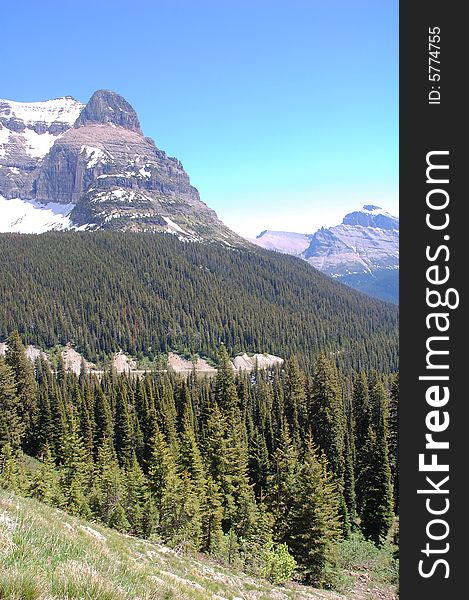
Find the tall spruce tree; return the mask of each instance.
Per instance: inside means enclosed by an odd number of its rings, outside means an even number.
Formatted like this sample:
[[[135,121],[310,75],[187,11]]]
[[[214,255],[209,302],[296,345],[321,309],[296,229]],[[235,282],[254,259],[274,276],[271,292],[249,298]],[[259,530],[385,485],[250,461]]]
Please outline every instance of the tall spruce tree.
[[[8,337],[5,355],[5,361],[11,368],[13,372],[16,385],[16,392],[19,403],[20,416],[25,428],[23,442],[24,449],[29,452],[37,451],[34,433],[38,409],[37,411],[36,385],[33,367],[31,361],[27,358],[25,348],[17,331],[15,331]]]
[[[337,368],[335,364],[323,354],[320,354],[315,362],[313,379],[311,387],[310,410],[310,421],[313,438],[320,450],[324,453],[338,489],[344,532],[348,532],[349,524],[348,508],[344,495],[345,480],[346,444],[347,426],[344,411],[344,407]]]
[[[361,528],[365,536],[378,545],[383,542],[393,521],[393,497],[388,450],[388,400],[386,391],[381,381],[377,380],[370,391],[370,396],[373,418],[374,428],[370,425],[366,442],[363,452],[365,459],[363,475],[366,484],[360,516],[361,520]]]
[[[307,582],[314,582],[322,585],[328,582],[325,577],[328,566],[335,565],[338,544],[342,538],[342,525],[339,514],[340,502],[338,491],[324,454],[320,454],[310,438],[306,444],[305,456],[300,468],[297,486],[292,501],[292,505],[287,516],[285,540],[291,553],[297,562],[299,569]]]
[[[367,375],[363,371],[355,376],[353,388],[352,407],[354,442],[355,468],[355,493],[356,505],[358,516],[362,513],[365,495],[367,486],[366,473],[368,462],[367,453],[369,442],[369,433],[372,426],[372,418]]]
[[[15,452],[20,448],[22,439],[24,434],[24,425],[20,415],[21,411],[19,399],[17,395],[17,388],[13,369],[7,364],[2,356],[0,356],[0,450],[5,444],[9,444],[13,451]]]
[[[61,461],[61,474],[60,483],[61,491],[64,497],[64,507],[69,513],[87,518],[91,516],[87,495],[88,495],[91,466],[88,455],[79,432],[79,428],[76,416],[76,409],[71,406],[67,412],[67,429],[62,441],[60,453]]]
[[[390,394],[389,413],[389,444],[388,442],[390,465],[394,496],[394,510],[397,514],[399,507],[399,375],[397,372],[392,381]]]

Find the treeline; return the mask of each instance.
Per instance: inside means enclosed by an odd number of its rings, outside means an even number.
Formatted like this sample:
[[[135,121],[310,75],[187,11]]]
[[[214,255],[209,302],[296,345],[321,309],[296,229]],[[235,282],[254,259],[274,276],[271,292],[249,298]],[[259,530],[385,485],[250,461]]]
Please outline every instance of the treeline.
[[[327,585],[330,579],[339,542],[357,527],[378,546],[387,537],[397,505],[396,483],[398,378],[356,373],[352,388],[340,381],[335,364],[322,354],[316,359],[313,376],[306,376],[293,358],[281,369],[234,375],[225,347],[220,347],[218,375],[214,378],[182,377],[169,373],[132,377],[109,371],[99,380],[94,376],[65,373],[62,367],[54,374],[42,358],[32,367],[18,333],[10,335],[6,356],[0,358],[0,484],[77,515],[97,519],[105,524],[134,535],[157,538],[172,546],[206,553],[249,568],[267,547],[285,565],[295,565],[306,581]]]
[[[217,244],[183,243],[171,236],[112,232],[52,232],[39,235],[1,234],[2,276],[0,280],[0,341],[19,326],[23,341],[46,349],[70,342],[89,360],[102,364],[109,355],[121,349],[139,359],[173,351],[186,355],[198,354],[214,359],[222,342],[232,357],[241,352],[266,352],[285,357],[296,355],[304,369],[321,350],[336,357],[338,365],[358,370],[392,372],[398,369],[398,309],[345,287],[296,258],[255,248],[227,248]]]

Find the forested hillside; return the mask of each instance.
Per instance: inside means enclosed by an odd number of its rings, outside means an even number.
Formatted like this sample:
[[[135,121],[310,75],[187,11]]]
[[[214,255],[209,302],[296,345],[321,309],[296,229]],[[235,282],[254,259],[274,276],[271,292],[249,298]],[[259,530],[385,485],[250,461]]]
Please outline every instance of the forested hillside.
[[[267,352],[287,358],[295,354],[305,367],[321,351],[335,358],[339,365],[370,371],[373,367],[383,372],[396,371],[398,363],[398,309],[360,294],[331,280],[298,259],[253,248],[231,248],[216,244],[183,243],[172,236],[109,232],[57,232],[38,235],[1,234],[0,239],[2,270],[0,280],[0,341],[17,328],[25,341],[46,348],[71,342],[90,360],[101,362],[107,354],[120,349],[139,358],[173,350],[188,355],[196,353],[215,359],[219,343],[224,343],[230,355],[240,352]]]
[[[355,373],[352,383],[340,379],[334,362],[321,353],[315,360],[311,377],[303,373],[294,357],[283,368],[234,376],[225,347],[220,349],[218,374],[215,378],[183,378],[170,373],[154,373],[139,378],[108,372],[101,377],[50,371],[47,362],[39,358],[33,369],[17,332],[9,336],[6,356],[0,358],[0,485],[23,495],[30,495],[75,515],[95,519],[122,532],[162,541],[184,552],[203,552],[254,573],[267,554],[273,580],[286,580],[295,574],[306,582],[329,586],[338,578],[337,552],[340,542],[356,529],[379,547],[389,535],[397,502],[396,482],[398,377]]]

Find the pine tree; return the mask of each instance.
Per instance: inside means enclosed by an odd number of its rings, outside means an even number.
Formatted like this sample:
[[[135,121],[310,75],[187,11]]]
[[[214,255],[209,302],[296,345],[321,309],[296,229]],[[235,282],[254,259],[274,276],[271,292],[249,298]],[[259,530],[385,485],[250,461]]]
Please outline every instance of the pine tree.
[[[33,368],[30,360],[27,358],[25,348],[17,331],[15,331],[7,339],[7,346],[5,354],[5,363],[10,366],[13,371],[16,387],[16,392],[20,412],[20,416],[25,428],[23,444],[25,449],[30,452],[36,450],[35,445],[34,432],[37,415],[36,385]]]
[[[101,388],[96,388],[94,405],[95,413],[95,440],[94,447],[97,449],[102,443],[104,439],[113,439],[113,425],[111,409],[108,399]]]
[[[364,466],[363,475],[366,485],[361,512],[361,528],[365,536],[378,545],[382,543],[388,532],[393,520],[393,496],[387,443],[388,433],[387,425],[388,421],[388,409],[386,392],[383,385],[380,381],[376,381],[370,392],[370,398],[375,426],[374,430],[370,425],[364,451],[366,462]]]
[[[290,428],[285,418],[284,420],[277,448],[274,453],[272,460],[272,471],[269,478],[268,499],[274,521],[274,528],[273,526],[275,540],[281,542],[285,541],[287,518],[293,504],[294,497],[298,486],[299,468],[299,458],[297,449],[290,434]]]
[[[156,510],[151,499],[148,483],[138,462],[135,453],[133,453],[130,463],[126,468],[124,480],[125,491],[124,500],[124,507],[125,513],[130,525],[129,532],[133,534],[148,538],[155,529],[157,522]]]
[[[399,374],[397,373],[392,381],[390,396],[389,411],[389,439],[388,444],[391,473],[394,495],[394,510],[397,514],[399,507]]]
[[[49,441],[51,452],[60,462],[62,459],[63,442],[68,433],[69,424],[67,423],[66,408],[61,391],[54,380],[51,387],[49,387],[49,399],[51,419],[52,428],[51,433],[49,438],[45,437],[44,441]],[[47,414],[44,418],[47,419]]]
[[[33,475],[31,490],[31,495],[41,501],[51,506],[62,506],[64,502],[63,495],[60,488],[60,482],[59,473],[54,462],[48,442],[46,442],[42,454],[42,462],[40,466]]]
[[[299,569],[307,581],[322,584],[326,583],[325,576],[327,568],[335,563],[337,547],[342,537],[342,526],[339,515],[339,496],[331,473],[327,466],[327,461],[324,455],[319,455],[316,447],[308,439],[305,457],[300,469],[298,484],[291,508],[287,516],[286,533],[286,540],[288,547],[298,564]]]
[[[68,414],[68,418],[67,431],[62,442],[60,453],[62,465],[60,485],[64,498],[64,507],[69,513],[87,518],[91,514],[87,498],[87,494],[89,485],[90,469],[90,465],[87,453],[80,435],[74,407],[70,407]]]
[[[201,549],[210,554],[215,554],[220,550],[223,539],[223,531],[222,527],[223,513],[222,498],[219,486],[210,475],[206,481],[206,501],[202,506],[202,532]]]
[[[304,375],[300,369],[297,357],[293,357],[285,362],[285,414],[289,423],[291,434],[296,443],[300,441],[301,436],[300,431],[300,424],[303,425],[306,417],[306,397],[305,386],[306,384]]]
[[[235,383],[233,369],[225,346],[222,345],[219,351],[219,362],[217,374],[215,382],[215,400],[222,411],[226,414],[239,410],[239,400]]]
[[[363,509],[364,497],[366,493],[367,484],[365,472],[367,468],[367,453],[365,450],[366,445],[369,444],[369,432],[372,425],[371,407],[370,403],[368,381],[364,371],[356,375],[354,382],[352,403],[354,442],[355,466],[355,492],[357,513],[360,515]]]
[[[349,519],[347,503],[344,496],[345,476],[345,460],[346,422],[343,402],[336,365],[324,355],[320,354],[315,363],[314,376],[311,388],[310,421],[314,440],[327,459],[327,463],[332,473],[338,490],[344,534],[349,530]]]
[[[118,460],[121,466],[126,466],[130,464],[134,450],[134,442],[131,418],[129,411],[127,392],[124,386],[120,386],[116,398],[114,437],[114,444]]]
[[[7,364],[2,356],[0,356],[0,450],[5,444],[9,444],[13,451],[15,452],[20,448],[22,439],[24,434],[24,425],[20,416],[20,412],[19,399],[17,395],[17,389],[13,369]]]
[[[5,443],[0,451],[0,487],[6,488],[18,494],[24,495],[28,493],[30,485],[29,475],[26,469],[21,451],[14,451],[10,443]]]
[[[104,523],[121,531],[127,531],[130,525],[126,517],[123,505],[125,505],[125,494],[123,478],[111,440],[105,436],[102,440],[98,449],[98,453],[94,471],[93,484],[93,488],[91,494],[91,504],[94,514]]]

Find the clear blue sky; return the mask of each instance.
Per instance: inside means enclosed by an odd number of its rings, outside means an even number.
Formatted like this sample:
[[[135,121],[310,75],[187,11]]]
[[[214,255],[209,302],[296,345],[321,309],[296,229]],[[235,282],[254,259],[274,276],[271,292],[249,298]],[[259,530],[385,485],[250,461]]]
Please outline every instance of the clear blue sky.
[[[26,102],[69,95],[86,102],[95,89],[109,88],[123,95],[136,108],[145,134],[155,139],[157,146],[180,159],[205,202],[216,210],[224,221],[242,234],[254,235],[265,228],[312,232],[319,226],[338,224],[345,212],[373,202],[396,214],[398,209],[398,0],[113,0],[71,2],[52,0],[29,0],[10,4],[3,12],[0,97]]]

